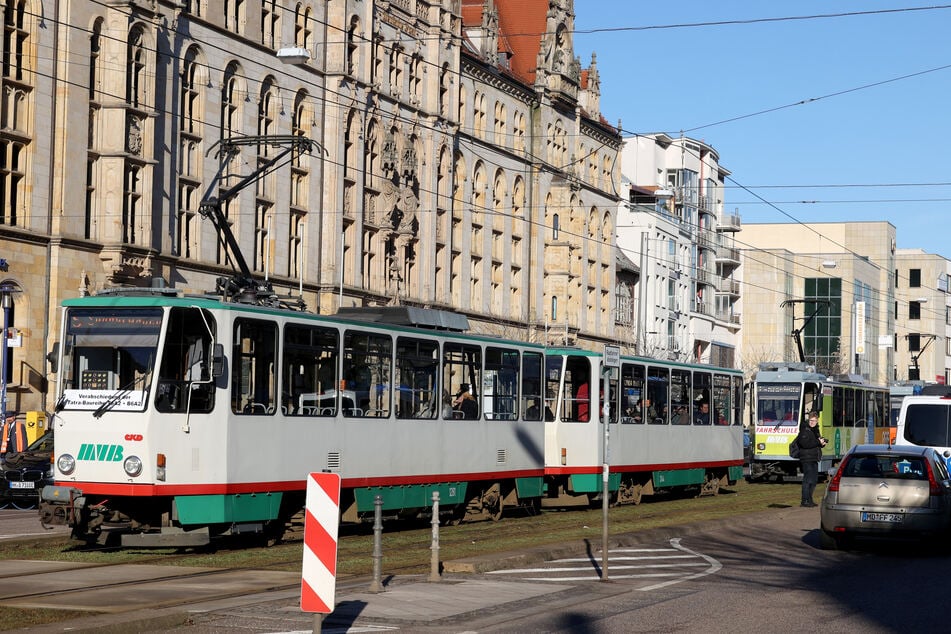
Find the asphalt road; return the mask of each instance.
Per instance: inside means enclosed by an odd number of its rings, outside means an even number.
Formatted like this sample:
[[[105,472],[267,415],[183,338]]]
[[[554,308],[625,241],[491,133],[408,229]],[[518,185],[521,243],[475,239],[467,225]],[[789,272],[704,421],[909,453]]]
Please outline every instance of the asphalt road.
[[[323,632],[403,631],[408,632],[542,632],[606,634],[636,632],[819,632],[858,632],[947,631],[945,572],[951,559],[948,553],[917,545],[866,544],[850,552],[822,551],[817,543],[818,510],[786,507],[702,526],[663,529],[627,536],[615,536],[609,563],[609,582],[599,581],[600,544],[577,544],[573,556],[560,551],[557,558],[495,562],[506,572],[450,573],[439,583],[428,583],[425,576],[385,577],[386,593],[370,593],[365,584],[338,584],[334,612],[323,619]],[[247,571],[249,579],[231,579],[232,590],[214,600],[207,585],[181,572],[178,579],[136,584],[142,595],[154,593],[152,607],[92,617],[68,625],[76,630],[185,632],[193,634],[310,631],[314,616],[299,611],[299,590],[293,580],[262,579],[257,571]],[[81,588],[69,590],[74,607],[83,603]],[[62,572],[45,577],[62,584],[67,577]],[[257,584],[253,590],[233,591],[252,580]],[[120,572],[113,569],[108,575],[113,586]],[[62,631],[63,623],[41,631]],[[102,594],[101,585],[89,590]],[[186,603],[190,596],[201,603]]]

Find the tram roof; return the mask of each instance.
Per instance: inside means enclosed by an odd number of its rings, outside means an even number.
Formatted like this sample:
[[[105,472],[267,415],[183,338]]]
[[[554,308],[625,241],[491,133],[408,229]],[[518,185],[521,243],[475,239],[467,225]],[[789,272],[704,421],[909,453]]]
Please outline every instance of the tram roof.
[[[62,307],[134,307],[138,308],[168,306],[204,308],[272,315],[290,319],[354,325],[361,324],[389,330],[412,333],[426,330],[470,340],[497,343],[511,343],[522,347],[542,350],[546,347],[539,343],[505,338],[491,335],[467,332],[469,325],[468,320],[464,315],[436,309],[426,309],[414,307],[376,307],[344,309],[335,314],[327,315],[303,311],[288,311],[277,307],[227,301],[217,295],[190,295],[179,292],[168,292],[169,289],[147,289],[132,289],[128,292],[113,292],[62,300]]]

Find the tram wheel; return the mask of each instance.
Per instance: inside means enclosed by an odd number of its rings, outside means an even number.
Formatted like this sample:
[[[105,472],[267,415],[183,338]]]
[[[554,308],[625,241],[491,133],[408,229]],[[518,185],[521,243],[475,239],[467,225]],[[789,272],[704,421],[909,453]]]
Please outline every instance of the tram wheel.
[[[720,478],[712,474],[708,474],[706,480],[700,490],[700,496],[716,496],[719,494],[720,484]]]

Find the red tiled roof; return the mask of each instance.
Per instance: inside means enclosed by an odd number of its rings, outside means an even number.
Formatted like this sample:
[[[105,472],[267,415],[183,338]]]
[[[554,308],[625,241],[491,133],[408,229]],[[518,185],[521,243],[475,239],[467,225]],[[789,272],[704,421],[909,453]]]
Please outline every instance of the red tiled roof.
[[[548,0],[496,0],[496,5],[499,15],[499,51],[512,54],[509,61],[513,73],[528,84],[534,83],[537,58],[543,36],[546,31]],[[462,0],[462,16],[464,27],[481,26],[482,20],[483,0]]]

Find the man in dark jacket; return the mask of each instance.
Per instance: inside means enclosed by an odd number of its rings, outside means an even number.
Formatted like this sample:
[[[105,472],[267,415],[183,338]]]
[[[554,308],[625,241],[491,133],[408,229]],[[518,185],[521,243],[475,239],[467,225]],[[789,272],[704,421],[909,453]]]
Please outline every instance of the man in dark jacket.
[[[818,414],[815,410],[808,415],[808,424],[801,427],[795,442],[799,445],[799,457],[801,465],[802,477],[801,507],[814,507],[818,505],[812,500],[818,479],[818,466],[822,453],[822,448],[827,444],[827,440],[819,435],[818,422]]]

